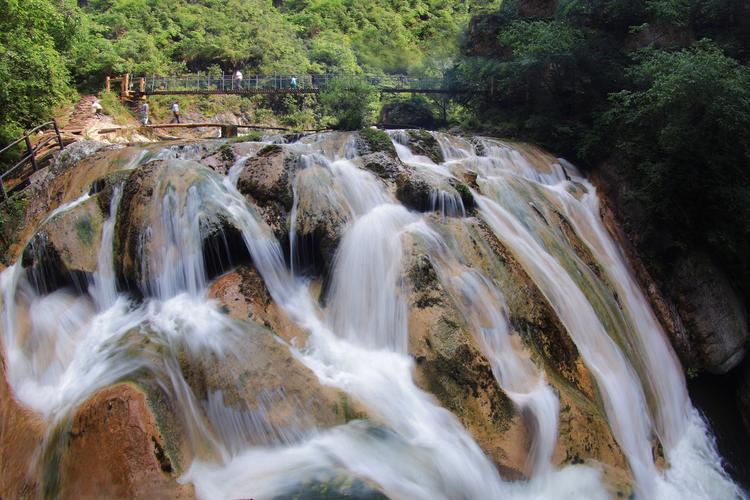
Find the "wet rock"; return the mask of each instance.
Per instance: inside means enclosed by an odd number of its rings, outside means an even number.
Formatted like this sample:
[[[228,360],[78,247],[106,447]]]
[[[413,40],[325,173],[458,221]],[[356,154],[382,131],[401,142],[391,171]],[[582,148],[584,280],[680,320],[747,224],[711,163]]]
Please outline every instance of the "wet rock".
[[[690,337],[691,346],[695,350],[699,369],[704,369],[719,374],[725,373],[739,364],[744,357],[748,338],[748,323],[745,305],[739,295],[732,287],[727,277],[708,256],[699,253],[685,254],[676,260],[670,276],[667,280],[669,290],[674,298],[677,309]]]
[[[59,496],[63,498],[88,498],[99,497],[122,498],[190,498],[194,497],[192,485],[182,485],[177,482],[178,472],[155,418],[150,409],[146,394],[131,384],[118,384],[97,393],[84,403],[73,418],[65,449],[62,453],[59,464]]]
[[[460,199],[463,204],[464,196],[453,186],[461,184],[437,175],[432,175],[424,171],[416,170],[410,167],[406,167],[403,171],[397,175],[395,180],[396,188],[396,198],[408,208],[421,212],[425,212],[438,209],[436,196],[443,196],[456,202]],[[466,199],[473,207],[473,198],[466,188]]]
[[[737,406],[748,434],[750,434],[750,366],[746,366],[740,376],[740,381],[737,388],[736,395]]]
[[[404,172],[404,167],[398,159],[384,152],[381,151],[364,155],[360,159],[363,167],[384,179],[390,181],[394,181],[400,173]]]
[[[6,366],[3,354],[0,351],[0,462],[2,466],[0,472],[0,498],[33,498],[38,496],[39,488],[38,480],[31,472],[37,451],[44,434],[44,424],[41,418],[33,412],[23,407],[16,401],[6,380]]]
[[[404,261],[409,307],[409,353],[416,361],[415,381],[423,389],[433,394],[443,406],[455,414],[485,452],[498,466],[502,475],[508,479],[519,479],[524,477],[527,454],[524,444],[527,440],[521,418],[513,404],[498,385],[489,364],[439,280],[428,258],[418,247],[413,244]]]
[[[115,226],[115,238],[113,244],[116,274],[122,286],[133,291],[138,289],[143,280],[142,271],[142,247],[146,229],[150,224],[150,208],[160,169],[164,167],[164,162],[154,161],[147,164],[132,172],[125,183]]]
[[[358,131],[356,137],[355,142],[357,150],[360,156],[366,155],[373,153],[381,152],[395,159],[397,156],[395,149],[389,135],[385,132],[381,130],[373,128],[365,128]]]
[[[287,150],[277,145],[268,145],[259,151],[256,156],[252,157],[247,160],[238,180],[237,186],[240,192],[251,197],[256,201],[261,204],[273,201],[278,203],[287,211],[291,209],[293,201],[293,196],[289,174],[290,164],[295,158]]]
[[[428,131],[419,129],[421,130],[408,130],[407,133],[410,139],[409,146],[414,154],[427,157],[437,164],[443,163],[445,160],[439,142]]]
[[[336,190],[330,170],[317,166],[311,166],[299,172],[297,178],[297,209],[295,225],[297,236],[297,257],[301,268],[309,267],[318,273],[328,273],[344,229],[350,218],[350,210],[344,196]]]
[[[351,420],[365,417],[364,410],[344,394],[333,388],[321,385],[316,376],[293,355],[288,345],[267,328],[251,321],[237,324],[247,334],[222,356],[214,354],[193,357],[185,351],[179,358],[181,370],[197,399],[203,403],[209,422],[213,424],[222,440],[231,449],[240,450],[250,446],[263,446],[294,443],[303,440],[318,429],[339,425]],[[253,420],[253,425],[240,432],[238,426],[220,425],[232,420]]]
[[[83,275],[92,273],[96,270],[98,250],[101,246],[102,226],[108,214],[102,214],[97,195],[76,206],[53,217],[38,230],[24,250],[22,261],[24,267],[28,268],[32,278],[38,288],[48,293],[62,286],[71,285],[84,286],[86,281]]]
[[[82,160],[102,151],[122,148],[122,146],[110,144],[98,141],[90,140],[84,140],[75,142],[65,147],[56,158],[54,163],[50,169],[53,172],[58,173],[75,166]]]
[[[622,485],[632,482],[626,461],[608,426],[605,411],[592,377],[585,366],[575,345],[544,296],[515,258],[484,223],[474,218],[463,219],[448,219],[442,223],[450,226],[450,234],[466,265],[481,270],[498,285],[505,297],[510,315],[510,324],[517,333],[534,361],[546,374],[546,379],[558,395],[561,409],[560,430],[552,461],[557,464],[582,463],[590,459],[612,466],[607,469],[607,483]],[[519,419],[504,438],[525,444],[529,436],[523,420]],[[524,462],[518,462],[515,467],[522,471]],[[516,457],[523,456],[518,451]]]
[[[294,342],[301,346],[309,335],[294,324],[272,299],[264,281],[255,268],[249,265],[240,265],[236,269],[217,278],[210,286],[208,294],[209,298],[217,300],[231,317],[242,321],[251,321],[270,329],[287,342]]]
[[[231,167],[238,161],[242,160],[243,158],[255,155],[259,150],[263,149],[266,145],[261,143],[251,141],[251,139],[255,139],[258,137],[254,136],[246,141],[228,141],[216,150],[209,153],[200,160],[201,163],[215,171],[221,175],[226,175]]]

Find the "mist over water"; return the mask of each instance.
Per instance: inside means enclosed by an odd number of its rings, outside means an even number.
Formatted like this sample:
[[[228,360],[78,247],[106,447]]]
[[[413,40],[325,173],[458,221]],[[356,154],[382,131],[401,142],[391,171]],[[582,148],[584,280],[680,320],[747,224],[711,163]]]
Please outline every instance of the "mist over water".
[[[434,133],[445,161],[439,164],[410,150],[407,132],[392,132],[393,144],[403,164],[436,182],[465,182],[466,171],[477,177],[470,191],[477,207],[468,211],[459,195],[439,187],[430,192],[425,214],[405,208],[381,178],[358,166],[353,142],[340,134],[319,134],[286,146],[300,155],[290,178],[294,196],[290,211],[288,255],[263,218],[236,187],[248,156],[237,159],[224,178],[196,162],[200,148],[166,148],[153,158],[165,161],[150,206],[143,208],[149,222],[140,249],[138,297],[118,286],[114,237],[123,186],[115,185],[88,289],[42,287],[19,261],[0,275],[4,305],[2,337],[8,382],[19,401],[43,417],[49,434],[98,390],[124,380],[153,379],[173,402],[187,435],[192,458],[179,480],[193,485],[200,498],[272,498],[292,492],[305,482],[357,478],[361,496],[375,492],[402,499],[609,498],[614,494],[599,464],[560,465],[554,457],[560,430],[560,397],[548,374],[513,327],[506,293],[489,271],[473,265],[453,239],[470,217],[482,222],[512,254],[549,303],[592,375],[611,433],[624,454],[637,498],[736,498],[744,494],[725,476],[709,430],[687,397],[682,369],[624,256],[600,219],[596,191],[571,165],[530,148],[479,138],[472,141]],[[523,479],[507,480],[457,417],[417,383],[415,358],[410,354],[409,285],[404,269],[410,243],[421,244],[443,287],[488,362],[495,380],[520,414],[529,442]],[[268,345],[281,349],[313,375],[324,389],[338,390],[363,410],[337,426],[319,425],[283,386],[259,389],[254,400],[234,403],[218,388],[199,398],[187,380],[185,363],[209,360],[226,367],[256,365]],[[252,322],[232,319],[208,293],[215,279],[207,269],[203,243],[218,222],[236,229],[274,304],[305,337],[287,340]],[[342,202],[347,218],[328,276],[325,300],[320,300],[299,268],[296,220],[299,209],[300,171],[323,168],[332,178],[325,195]],[[595,277],[562,234],[548,223],[554,216],[564,216],[604,273]],[[87,195],[52,212],[46,222],[86,201]],[[663,447],[664,463],[657,463],[653,449]]]

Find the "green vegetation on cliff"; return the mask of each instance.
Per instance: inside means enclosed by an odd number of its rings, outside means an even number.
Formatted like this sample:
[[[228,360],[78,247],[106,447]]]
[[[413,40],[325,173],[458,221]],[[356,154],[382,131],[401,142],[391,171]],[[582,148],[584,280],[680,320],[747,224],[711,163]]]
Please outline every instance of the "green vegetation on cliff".
[[[560,0],[506,0],[497,12],[472,19],[463,48],[464,56],[454,71],[454,77],[479,83],[492,81],[494,94],[470,96],[463,102],[470,111],[467,126],[536,142],[608,177],[622,213],[634,229],[642,251],[650,255],[654,271],[666,266],[687,249],[707,249],[734,278],[736,285],[750,292],[750,269],[746,257],[750,251],[750,70],[750,4],[720,0]]]

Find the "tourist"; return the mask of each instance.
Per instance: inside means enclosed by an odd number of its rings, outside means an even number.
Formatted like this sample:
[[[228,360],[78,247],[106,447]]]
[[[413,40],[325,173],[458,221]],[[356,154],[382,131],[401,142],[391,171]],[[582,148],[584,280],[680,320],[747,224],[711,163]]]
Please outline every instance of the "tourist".
[[[140,109],[141,117],[141,121],[142,125],[148,125],[149,117],[148,115],[149,111],[149,105],[144,98],[143,104],[142,104]]]
[[[100,118],[103,116],[102,113],[102,109],[103,109],[98,99],[96,99],[92,104],[92,110],[94,113],[95,118]]]
[[[237,88],[242,88],[242,84],[243,76],[242,72],[238,69],[235,73],[234,75],[234,79],[235,85]]]
[[[171,109],[173,114],[173,118],[171,123],[180,123],[180,114],[179,105],[176,101],[172,103]]]
[[[292,76],[290,81],[290,85],[291,89],[297,89],[297,78],[294,76]]]

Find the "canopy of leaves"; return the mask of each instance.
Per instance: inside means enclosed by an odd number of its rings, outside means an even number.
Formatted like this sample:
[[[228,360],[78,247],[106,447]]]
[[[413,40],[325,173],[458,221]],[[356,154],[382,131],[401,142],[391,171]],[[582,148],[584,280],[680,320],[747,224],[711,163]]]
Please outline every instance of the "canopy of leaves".
[[[9,142],[17,137],[23,128],[27,128],[50,117],[52,108],[64,102],[72,94],[68,83],[69,77],[62,52],[68,49],[76,33],[75,7],[66,2],[54,4],[48,0],[0,0],[0,83],[0,145]]]
[[[725,0],[559,0],[552,11],[529,13],[520,0],[507,0],[499,10],[472,23],[483,28],[470,33],[463,46],[465,56],[454,70],[453,77],[485,87],[489,84],[494,92],[468,96],[464,102],[473,113],[472,125],[492,127],[494,132],[538,142],[591,168],[606,162],[619,165],[620,176],[627,181],[628,203],[637,220],[645,250],[664,266],[675,253],[687,247],[707,249],[730,271],[737,285],[750,293],[750,170],[750,3]]]
[[[374,88],[359,78],[340,77],[331,81],[320,95],[320,102],[326,115],[330,117],[331,125],[339,129],[354,130],[367,126],[372,122],[377,108],[377,95]]]

